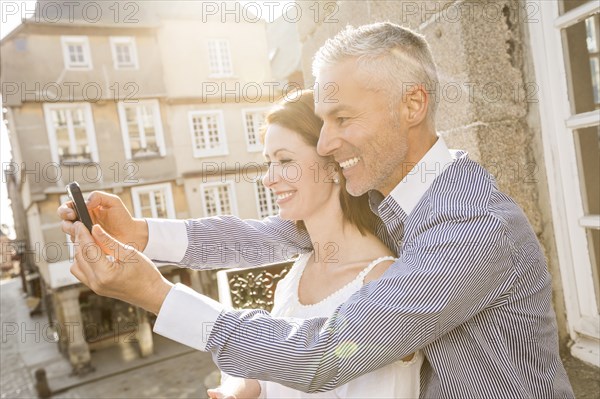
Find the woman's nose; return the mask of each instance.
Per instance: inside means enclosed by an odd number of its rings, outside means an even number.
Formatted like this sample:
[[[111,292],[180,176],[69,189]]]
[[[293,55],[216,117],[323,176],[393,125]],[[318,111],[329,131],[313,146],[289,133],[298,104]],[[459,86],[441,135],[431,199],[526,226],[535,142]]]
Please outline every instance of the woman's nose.
[[[263,185],[267,188],[271,188],[276,182],[278,180],[278,176],[274,167],[272,163],[268,168],[265,174],[263,175],[262,180]]]

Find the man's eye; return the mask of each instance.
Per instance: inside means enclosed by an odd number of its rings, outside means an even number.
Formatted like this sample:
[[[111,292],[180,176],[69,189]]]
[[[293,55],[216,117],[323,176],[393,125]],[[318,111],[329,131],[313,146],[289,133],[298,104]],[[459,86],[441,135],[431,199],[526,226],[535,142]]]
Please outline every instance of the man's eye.
[[[350,118],[344,117],[337,117],[337,121],[340,125],[347,121]]]

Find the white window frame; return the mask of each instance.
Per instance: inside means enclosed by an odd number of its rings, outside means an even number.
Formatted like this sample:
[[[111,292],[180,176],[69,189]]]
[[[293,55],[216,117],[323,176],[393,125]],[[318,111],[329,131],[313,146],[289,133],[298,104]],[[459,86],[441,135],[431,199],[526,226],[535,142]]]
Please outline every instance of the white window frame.
[[[209,63],[209,77],[213,78],[232,77],[233,75],[233,65],[230,47],[230,41],[227,39],[218,39],[214,38],[207,41],[207,59]],[[218,65],[218,71],[212,70],[211,65],[211,61],[214,59],[211,56],[210,46],[211,42],[215,44],[216,54],[215,53],[216,60],[215,60]],[[224,42],[226,47],[225,55],[229,63],[229,70],[225,70],[224,66],[221,61],[223,55],[223,51],[220,46]]]
[[[157,191],[163,191],[166,203],[167,211],[167,219],[173,219],[176,217],[173,197],[171,183],[160,183],[158,184],[140,186],[131,187],[131,193],[134,210],[134,214],[136,218],[148,217],[142,215],[141,203],[140,198],[140,194],[145,194]],[[153,204],[152,215],[153,218],[157,218],[155,204]],[[150,198],[152,204],[154,199],[152,195]]]
[[[205,191],[223,186],[228,187],[229,201],[231,205],[230,214],[236,216],[238,215],[237,202],[237,198],[235,190],[235,186],[233,182],[229,180],[225,180],[227,181],[209,182],[200,184],[200,191],[203,213],[206,216],[208,216],[207,206],[205,198]],[[217,215],[222,215],[224,214],[220,209],[217,211]],[[219,209],[221,204],[218,204]]]
[[[256,144],[251,144],[249,134],[249,127],[247,121],[247,115],[250,114],[263,113],[263,123],[264,121],[264,117],[270,108],[266,107],[262,107],[260,108],[248,108],[242,109],[242,117],[245,135],[245,138],[248,152],[258,152],[263,150],[263,146],[260,142],[259,133],[259,129],[260,125],[256,125],[254,126],[256,138]]]
[[[254,185],[254,189],[256,202],[257,206],[257,214],[259,219],[264,219],[265,217],[277,215],[278,213],[278,208],[273,194],[271,190],[263,185],[262,179],[257,179]],[[264,215],[261,208],[260,198],[260,194],[261,186],[265,191],[265,195],[267,200],[269,211]]]
[[[139,67],[135,37],[129,36],[111,36],[109,39],[110,42],[114,69],[119,70],[135,70],[139,69]],[[129,45],[130,49],[130,54],[132,61],[132,65],[126,65],[120,64],[118,59],[117,52],[117,44],[125,44]]]
[[[598,116],[591,113],[571,115],[571,110],[565,65],[565,52],[562,46],[561,30],[569,26],[575,21],[581,21],[591,12],[597,12],[600,7],[590,2],[559,17],[559,2],[527,1],[542,13],[536,22],[528,24],[530,31],[530,47],[533,55],[536,79],[539,84],[539,109],[543,135],[544,158],[550,192],[555,193],[551,206],[557,248],[564,293],[569,331],[574,344],[571,348],[572,355],[600,367],[600,352],[598,345],[600,334],[599,308],[596,299],[587,233],[584,227],[589,226],[584,210],[584,201],[580,184],[580,171],[578,167],[574,135],[577,129],[598,124]]]
[[[52,111],[59,109],[70,109],[83,108],[86,121],[86,134],[90,151],[92,162],[99,162],[99,159],[92,113],[90,104],[85,102],[79,103],[44,103],[43,106],[45,119],[49,141],[51,154],[53,162],[60,164],[60,157],[58,151],[58,142],[52,116]]]
[[[145,156],[139,156],[133,157],[129,132],[126,113],[126,107],[136,108],[139,106],[151,106],[153,110],[154,127],[156,136],[156,140],[159,150],[159,156],[164,157],[166,153],[162,120],[160,113],[160,106],[158,100],[139,100],[133,103],[118,102],[118,111],[126,159],[143,159]],[[136,112],[138,125],[140,132],[140,139],[143,143],[145,140],[145,133],[142,124],[141,117],[137,111]],[[153,154],[148,156],[150,157],[157,156]]]
[[[64,65],[66,69],[71,70],[91,70],[93,66],[90,48],[89,40],[87,36],[61,36],[61,40],[63,55]],[[83,54],[85,59],[85,63],[75,63],[71,62],[70,57],[68,46],[71,43],[81,44],[83,49]]]
[[[197,158],[228,155],[227,135],[225,130],[224,115],[222,110],[210,110],[206,111],[188,111],[188,120],[192,143],[193,156]],[[218,138],[220,145],[219,147],[212,149],[197,149],[196,136],[194,130],[194,117],[198,116],[200,117],[209,116],[212,115],[217,115],[218,133]],[[205,138],[208,138],[206,129],[204,129]]]

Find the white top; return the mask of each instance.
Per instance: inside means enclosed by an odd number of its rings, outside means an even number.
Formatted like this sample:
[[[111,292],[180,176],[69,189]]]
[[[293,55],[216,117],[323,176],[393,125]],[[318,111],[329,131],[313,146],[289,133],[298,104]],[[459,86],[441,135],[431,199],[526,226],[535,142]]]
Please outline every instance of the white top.
[[[272,382],[260,381],[261,389],[261,398],[271,399],[276,398],[419,398],[420,368],[423,361],[423,355],[418,351],[409,362],[398,361],[359,377],[331,391],[313,394],[309,394]],[[313,253],[307,253],[298,258],[288,273],[277,285],[274,298],[274,306],[270,314],[275,317],[290,317],[306,319],[316,317],[328,317],[332,315],[339,305],[345,302],[348,298],[362,287],[366,275],[378,264],[387,260],[396,260],[390,256],[379,258],[373,261],[359,273],[354,280],[316,304],[304,305],[299,301],[298,290],[300,281],[308,260]]]

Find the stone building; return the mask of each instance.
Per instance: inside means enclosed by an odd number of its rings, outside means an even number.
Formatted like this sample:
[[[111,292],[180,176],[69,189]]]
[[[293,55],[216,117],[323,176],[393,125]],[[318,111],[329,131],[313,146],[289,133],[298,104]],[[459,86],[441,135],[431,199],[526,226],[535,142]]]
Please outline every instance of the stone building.
[[[294,20],[295,13],[289,12],[288,20],[296,24],[302,45],[302,63],[307,86],[311,84],[311,64],[314,53],[324,42],[348,24],[355,26],[373,22],[391,21],[417,30],[427,38],[438,66],[440,90],[436,128],[451,148],[465,149],[494,175],[500,188],[513,197],[525,211],[543,246],[553,278],[554,303],[559,325],[560,341],[576,357],[600,367],[599,339],[600,271],[600,116],[599,3],[594,1],[526,1],[518,0],[462,1],[447,0],[417,1],[367,1],[330,1],[298,2],[304,17]]]

